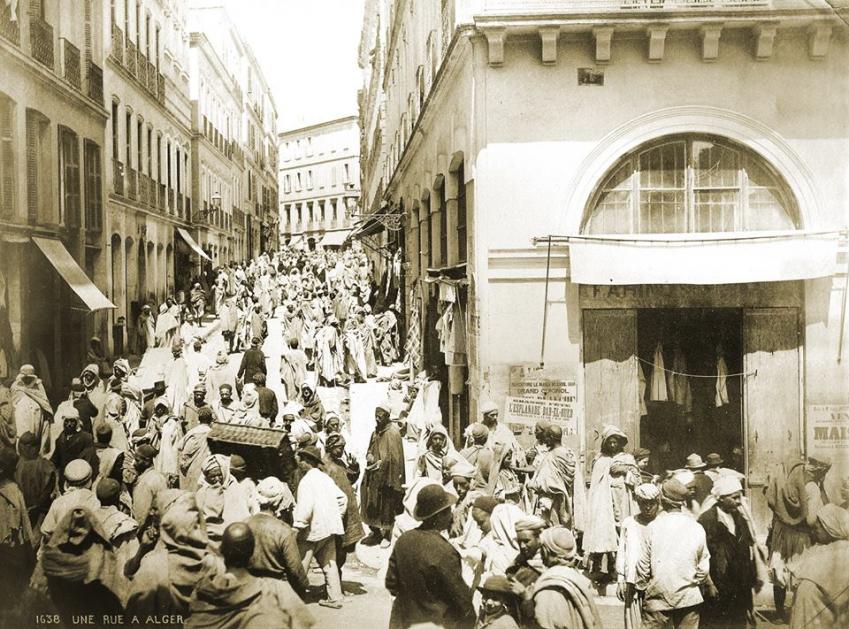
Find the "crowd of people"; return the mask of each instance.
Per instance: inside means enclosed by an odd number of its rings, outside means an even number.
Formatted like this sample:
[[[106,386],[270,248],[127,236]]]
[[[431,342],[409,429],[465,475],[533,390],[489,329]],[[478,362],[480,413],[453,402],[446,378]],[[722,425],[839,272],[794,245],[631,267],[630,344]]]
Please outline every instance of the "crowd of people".
[[[398,309],[375,279],[370,261],[359,249],[330,252],[286,248],[248,263],[218,268],[211,291],[195,286],[188,300],[175,299],[141,312],[139,343],[148,351],[136,370],[124,356],[109,363],[97,338],[92,340],[88,363],[71,383],[69,398],[53,408],[32,365],[23,365],[9,390],[10,410],[0,425],[0,619],[27,627],[36,613],[66,625],[93,614],[95,626],[123,622],[200,627],[309,627],[315,623],[306,601],[334,610],[345,609],[342,569],[358,544],[383,549],[386,588],[393,597],[390,627],[594,629],[603,625],[597,602],[610,588],[622,603],[624,627],[747,627],[755,625],[754,592],[771,581],[779,616],[792,592],[791,628],[849,625],[849,485],[844,485],[843,504],[830,504],[822,485],[831,463],[811,456],[770,479],[765,498],[774,515],[765,548],[758,541],[741,471],[715,453],[689,455],[680,469],[653,475],[650,450],[628,448],[628,437],[615,425],[606,426],[599,437],[599,453],[585,468],[556,423],[538,422],[532,444],[521,445],[493,402],[481,395],[478,420],[470,422],[457,448],[429,396],[426,374],[411,374],[400,353]],[[325,405],[319,390],[375,380],[379,367],[388,384],[386,399],[375,405],[375,428],[360,461],[347,450],[345,413]],[[257,473],[253,460],[216,451],[212,437],[217,424],[277,431],[296,465],[285,474]],[[279,330],[284,349],[277,369],[265,355],[266,338]],[[220,348],[211,361],[204,349],[211,328]],[[315,564],[323,584],[313,587],[308,576]]]

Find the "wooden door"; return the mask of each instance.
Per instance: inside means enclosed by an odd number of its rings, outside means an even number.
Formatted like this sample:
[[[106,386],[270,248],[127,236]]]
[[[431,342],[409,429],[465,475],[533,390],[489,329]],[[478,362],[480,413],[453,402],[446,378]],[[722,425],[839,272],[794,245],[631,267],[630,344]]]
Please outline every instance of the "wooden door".
[[[637,447],[639,408],[636,354],[637,346],[637,314],[635,309],[583,310],[583,344],[585,408],[584,428],[587,468],[599,449],[600,443],[598,437],[605,424],[612,424],[620,427],[629,438],[628,450]]]
[[[772,516],[762,492],[769,474],[780,464],[790,463],[801,455],[800,427],[799,338],[798,308],[758,308],[744,310],[744,428],[746,440],[746,458],[749,493],[758,536],[765,536]]]

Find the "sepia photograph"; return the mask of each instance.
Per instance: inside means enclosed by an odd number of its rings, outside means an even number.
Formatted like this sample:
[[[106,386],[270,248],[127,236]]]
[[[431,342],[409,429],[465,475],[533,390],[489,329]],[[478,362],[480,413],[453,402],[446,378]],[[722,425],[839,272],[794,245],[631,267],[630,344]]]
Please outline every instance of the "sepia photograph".
[[[849,0],[0,0],[0,627],[248,629],[845,629],[849,623]]]

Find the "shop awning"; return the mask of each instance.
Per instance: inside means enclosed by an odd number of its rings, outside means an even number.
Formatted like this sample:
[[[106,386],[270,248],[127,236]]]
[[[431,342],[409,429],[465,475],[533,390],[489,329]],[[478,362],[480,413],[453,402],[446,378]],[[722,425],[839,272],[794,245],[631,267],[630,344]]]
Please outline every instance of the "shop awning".
[[[182,228],[177,228],[177,230],[181,236],[193,251],[203,258],[211,262],[212,260],[201,248],[188,232],[188,231]]]
[[[353,229],[348,238],[360,238],[375,235],[385,230],[385,225],[381,218],[387,215],[395,213],[394,209],[387,205],[382,207],[378,210],[370,214],[363,217],[361,223]]]
[[[60,275],[85,304],[90,311],[117,308],[109,299],[108,300],[89,278],[67,250],[62,242],[57,239],[37,237],[32,237],[33,241]]]
[[[696,237],[692,234],[637,236],[588,236],[552,237],[553,242],[568,242],[572,283],[598,285],[681,284],[705,285],[800,280],[831,276],[835,272],[839,232],[817,232],[791,231],[750,234],[706,234]],[[548,236],[536,240],[542,243],[547,242]]]
[[[326,232],[320,242],[321,247],[339,247],[346,241],[348,236],[352,230],[348,229],[341,230],[338,230]]]
[[[303,239],[302,235],[296,235],[291,238],[291,239],[287,244],[287,246],[292,246],[297,245],[301,243]]]

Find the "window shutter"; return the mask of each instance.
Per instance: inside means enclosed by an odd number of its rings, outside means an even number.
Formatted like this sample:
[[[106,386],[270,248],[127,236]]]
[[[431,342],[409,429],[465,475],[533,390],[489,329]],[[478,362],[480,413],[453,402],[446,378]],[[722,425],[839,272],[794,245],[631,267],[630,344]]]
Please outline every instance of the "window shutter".
[[[38,188],[39,182],[38,178],[39,142],[39,121],[34,115],[28,114],[26,121],[26,148],[27,170],[27,213],[29,222],[33,223],[37,221],[38,215]]]
[[[14,216],[15,208],[15,166],[13,140],[14,103],[8,99],[0,99],[0,215],[4,218],[10,218]]]

